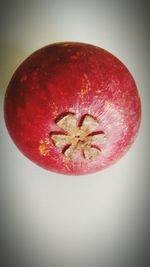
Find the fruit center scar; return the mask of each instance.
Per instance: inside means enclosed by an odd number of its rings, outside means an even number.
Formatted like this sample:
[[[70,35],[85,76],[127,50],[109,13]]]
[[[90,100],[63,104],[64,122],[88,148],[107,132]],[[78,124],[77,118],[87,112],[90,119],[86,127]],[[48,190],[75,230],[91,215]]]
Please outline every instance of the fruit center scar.
[[[103,131],[99,131],[98,128],[99,128],[99,124],[97,120],[92,116],[88,114],[84,115],[81,119],[79,123],[80,124],[77,124],[77,120],[75,114],[69,113],[66,114],[68,115],[61,116],[59,120],[57,120],[56,125],[62,130],[61,134],[59,130],[59,132],[50,132],[50,138],[52,139],[53,143],[56,148],[61,149],[62,154],[68,159],[72,159],[76,158],[81,155],[87,160],[92,160],[98,157],[101,153],[101,149],[99,146],[105,142],[105,135]]]

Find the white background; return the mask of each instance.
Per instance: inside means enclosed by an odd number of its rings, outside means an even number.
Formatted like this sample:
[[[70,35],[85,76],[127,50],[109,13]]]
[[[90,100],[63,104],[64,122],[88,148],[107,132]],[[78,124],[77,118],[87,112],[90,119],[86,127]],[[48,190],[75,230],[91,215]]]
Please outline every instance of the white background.
[[[149,102],[150,98],[149,77],[149,49],[148,44],[150,40],[148,33],[148,5],[146,1],[57,1],[35,1],[2,1],[0,21],[0,89],[1,99],[0,144],[0,176],[2,203],[1,212],[2,218],[1,231],[3,235],[2,247],[5,247],[7,262],[11,266],[28,266],[47,267],[68,266],[111,267],[134,266],[147,267],[143,261],[145,248],[144,244],[147,233],[146,228],[148,207],[147,203],[149,167],[149,134],[150,130],[149,117]],[[11,140],[6,129],[3,117],[3,99],[7,85],[14,71],[23,60],[34,51],[50,43],[61,41],[76,41],[90,43],[106,49],[118,57],[128,68],[136,81],[142,101],[142,121],[139,134],[134,144],[127,154],[115,165],[103,171],[92,175],[80,176],[66,176],[46,171],[32,163],[21,154]]]

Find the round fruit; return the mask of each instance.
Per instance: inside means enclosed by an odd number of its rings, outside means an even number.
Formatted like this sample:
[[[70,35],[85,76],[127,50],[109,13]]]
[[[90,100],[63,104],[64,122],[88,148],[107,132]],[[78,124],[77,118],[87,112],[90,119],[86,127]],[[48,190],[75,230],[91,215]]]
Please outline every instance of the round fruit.
[[[98,47],[88,44],[71,42],[69,43],[58,43],[47,46],[35,52],[22,63],[13,76],[8,86],[5,98],[5,103],[4,107],[6,124],[9,132],[16,145],[23,153],[27,157],[37,164],[46,169],[64,174],[75,175],[92,173],[107,167],[117,161],[129,148],[133,142],[137,133],[140,123],[141,111],[140,100],[135,83],[131,75],[127,69],[118,59],[108,52]]]

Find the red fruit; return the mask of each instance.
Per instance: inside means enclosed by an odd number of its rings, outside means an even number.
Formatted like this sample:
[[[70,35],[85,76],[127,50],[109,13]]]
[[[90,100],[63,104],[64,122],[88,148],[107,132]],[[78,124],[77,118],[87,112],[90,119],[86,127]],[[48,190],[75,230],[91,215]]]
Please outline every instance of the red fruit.
[[[100,48],[88,44],[76,43],[59,43],[47,46],[37,51],[24,61],[14,74],[9,84],[5,99],[5,119],[8,130],[17,147],[31,160],[42,167],[49,170],[66,174],[77,175],[95,172],[109,166],[120,158],[129,148],[133,142],[139,127],[141,114],[140,101],[135,83],[131,75],[127,69],[118,59],[108,52]]]

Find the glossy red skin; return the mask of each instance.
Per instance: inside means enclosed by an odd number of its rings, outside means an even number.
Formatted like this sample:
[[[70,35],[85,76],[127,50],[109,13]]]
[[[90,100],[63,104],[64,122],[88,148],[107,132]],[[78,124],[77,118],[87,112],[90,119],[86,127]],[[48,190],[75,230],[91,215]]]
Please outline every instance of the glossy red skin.
[[[13,76],[10,82],[6,92],[4,109],[7,128],[13,140],[22,153],[38,165],[48,170],[70,175],[78,175],[96,172],[103,169],[116,162],[129,148],[135,139],[140,124],[141,110],[140,100],[135,83],[131,75],[127,69],[118,59],[108,52],[103,49],[88,44],[76,43],[57,43],[45,47],[35,52],[22,63]],[[86,160],[82,155],[74,160],[65,160],[61,150],[55,147],[49,136],[50,132],[55,131],[60,131],[55,122],[56,118],[65,112],[74,112],[79,120],[84,114],[89,114],[99,120],[99,130],[104,132],[106,136],[106,142],[101,147],[102,152],[100,156],[94,160]],[[42,156],[38,148],[41,140],[49,140],[49,144],[45,144],[48,153]],[[83,93],[83,87],[86,87],[90,89]]]

